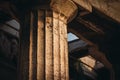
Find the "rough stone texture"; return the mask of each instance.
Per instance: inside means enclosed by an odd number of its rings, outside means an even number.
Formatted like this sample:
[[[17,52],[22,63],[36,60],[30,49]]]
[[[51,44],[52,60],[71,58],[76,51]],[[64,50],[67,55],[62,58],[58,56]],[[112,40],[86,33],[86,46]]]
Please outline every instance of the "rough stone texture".
[[[120,22],[120,14],[119,13],[120,9],[120,5],[118,4],[120,4],[120,0],[87,0],[89,1],[85,0],[86,1],[80,0],[72,0],[74,1],[79,5],[86,9],[86,10],[91,11],[92,10],[91,7],[92,7],[98,10],[108,16],[112,18],[112,19],[118,21],[116,22]]]
[[[44,45],[45,41],[44,37],[45,39],[44,35],[45,36],[44,32],[45,28],[44,25],[45,27],[44,21],[45,17],[45,13],[44,10],[39,10],[38,13],[38,32],[37,36],[38,34],[37,38],[38,36],[37,47],[37,79],[40,80],[44,80],[45,79],[44,75],[45,77],[45,70],[44,72],[45,68],[45,60],[44,62],[45,58],[45,53],[44,55],[45,51],[45,47],[44,49],[45,45],[45,43]],[[42,45],[42,46],[41,47],[41,45]]]
[[[67,17],[67,21],[70,22],[74,17],[75,19],[75,17],[77,14],[77,6],[70,0],[52,0],[50,5],[51,5],[52,10],[58,12]]]
[[[44,9],[40,9],[35,11],[33,11],[31,16],[30,14],[31,19],[30,30],[27,30],[29,34],[29,36],[27,36],[28,42],[30,45],[29,44],[26,48],[28,52],[27,53],[24,53],[24,51],[25,50],[22,46],[22,51],[23,51],[20,55],[21,55],[20,73],[20,76],[22,80],[54,80],[52,79],[59,80],[67,80],[69,79],[68,70],[68,60],[67,35],[67,20],[65,16],[60,13],[58,13],[48,9],[42,10]],[[38,15],[39,17],[34,19],[34,17],[37,17]],[[37,12],[37,15],[35,15],[36,13],[34,12]],[[26,36],[22,36],[25,38],[26,38]],[[22,64],[22,63],[26,63],[27,64]],[[24,56],[23,57],[23,52],[24,54]],[[28,17],[27,19],[29,19]],[[24,42],[23,44],[25,44]]]
[[[73,1],[86,10],[90,12],[92,12],[92,7],[90,3],[89,4],[88,0],[71,0]]]
[[[119,6],[120,2],[119,0],[89,0],[92,6],[94,7],[106,15],[119,22],[120,22],[120,13],[119,15],[120,8],[120,4]]]

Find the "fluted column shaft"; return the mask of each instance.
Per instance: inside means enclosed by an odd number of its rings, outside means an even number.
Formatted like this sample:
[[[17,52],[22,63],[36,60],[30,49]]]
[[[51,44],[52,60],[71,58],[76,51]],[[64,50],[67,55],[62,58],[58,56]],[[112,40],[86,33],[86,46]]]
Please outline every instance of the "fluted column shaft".
[[[50,10],[39,10],[38,13],[38,39],[37,44],[38,44],[37,48],[38,50],[37,55],[40,55],[38,56],[37,57],[37,77],[38,75],[37,79],[40,80],[44,79],[47,80],[67,80],[68,78],[68,70],[65,69],[68,69],[68,62],[67,58],[68,60],[67,43],[67,32],[66,27],[67,29],[66,22],[66,17],[62,15],[59,13],[54,12]],[[42,36],[42,37],[39,36],[43,35]],[[41,42],[42,40],[42,44]],[[43,75],[44,73],[44,77]],[[42,18],[44,19],[41,19]],[[40,49],[42,50],[39,50]],[[42,77],[39,77],[40,76]]]
[[[39,6],[33,7],[33,8],[21,11],[21,21],[20,19],[21,25],[20,48],[18,71],[18,80],[69,80],[68,63],[68,53],[67,34],[67,23],[71,21],[76,16],[77,12],[77,6],[70,0],[51,0],[50,4],[45,5],[43,4]]]
[[[25,49],[25,45],[23,50],[23,47],[22,49],[22,53],[20,54],[25,56],[21,56],[20,60],[21,64],[20,68],[22,72],[21,72],[22,74],[20,79],[25,80],[69,80],[68,65],[68,57],[67,32],[67,18],[63,15],[61,13],[55,12],[51,10],[47,10],[39,9],[40,10],[32,11],[30,15],[30,20],[28,20],[30,23],[30,28],[27,30],[29,31],[27,36],[30,36],[26,38],[29,40],[29,45],[27,41],[27,43],[21,42],[28,45]],[[28,53],[24,53],[24,51],[26,52]],[[25,75],[27,76],[24,76]]]

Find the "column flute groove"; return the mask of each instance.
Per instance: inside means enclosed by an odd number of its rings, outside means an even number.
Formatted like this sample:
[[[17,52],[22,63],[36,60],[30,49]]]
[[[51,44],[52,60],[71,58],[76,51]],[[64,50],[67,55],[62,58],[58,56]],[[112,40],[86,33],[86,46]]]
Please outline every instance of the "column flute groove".
[[[68,55],[67,33],[67,23],[73,19],[76,15],[73,15],[77,13],[77,6],[70,0],[65,0],[67,1],[61,0],[51,0],[50,4],[46,5],[41,5],[44,7],[35,7],[25,11],[26,12],[20,12],[22,13],[21,18],[22,25],[21,30],[21,35],[20,40],[21,38],[20,45],[21,43],[20,50],[21,48],[20,52],[19,57],[20,55],[19,61],[18,74],[19,72],[18,79],[19,80],[69,80]],[[30,15],[32,11],[33,11],[32,15]],[[50,6],[49,8],[47,7]]]

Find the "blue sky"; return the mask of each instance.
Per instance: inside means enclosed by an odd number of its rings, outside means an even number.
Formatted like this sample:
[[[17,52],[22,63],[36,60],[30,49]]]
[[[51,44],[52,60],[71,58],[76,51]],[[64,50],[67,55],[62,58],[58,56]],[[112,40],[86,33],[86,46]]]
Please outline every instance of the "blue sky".
[[[78,39],[78,37],[71,33],[68,33],[68,41],[72,41],[73,40]]]

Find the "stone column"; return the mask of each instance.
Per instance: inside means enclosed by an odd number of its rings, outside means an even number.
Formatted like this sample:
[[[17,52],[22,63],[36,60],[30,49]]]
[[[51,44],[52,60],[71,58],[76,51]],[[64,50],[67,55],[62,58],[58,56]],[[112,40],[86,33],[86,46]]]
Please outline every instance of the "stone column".
[[[44,80],[42,79],[49,80],[58,80],[62,79],[60,80],[65,80],[66,76],[65,74],[66,72],[66,67],[65,69],[66,65],[68,67],[66,64],[66,60],[65,60],[68,56],[67,57],[64,55],[68,55],[67,49],[66,45],[67,47],[67,38],[66,33],[67,35],[66,27],[67,29],[65,16],[62,16],[61,14],[54,12],[50,10],[39,10],[38,13],[38,31],[37,35],[38,33],[37,49],[38,53],[37,51],[37,63],[38,61],[37,68],[37,77],[38,75],[37,79],[40,80]]]
[[[40,80],[64,80],[68,79],[68,59],[67,42],[67,25],[66,20],[67,20],[65,16],[51,10],[39,10],[38,13],[38,30],[37,35],[38,33],[37,38],[38,38],[37,41],[37,79]]]
[[[65,1],[64,3],[66,4],[62,4],[64,7],[61,6],[61,2],[59,5],[56,1],[52,1],[54,2],[51,2],[51,8],[47,9],[37,9],[34,11],[28,12],[31,14],[26,16],[27,20],[25,19],[23,20],[27,21],[27,23],[25,21],[23,25],[25,26],[25,23],[27,24],[26,27],[23,27],[22,29],[21,42],[22,46],[21,44],[20,70],[19,69],[20,73],[19,80],[69,80],[68,63],[68,57],[67,32],[67,22],[71,20],[72,20],[73,16],[77,9],[75,4],[69,1]],[[26,48],[25,46],[26,43]],[[30,25],[29,23],[30,21]],[[28,16],[30,17],[27,17]]]

